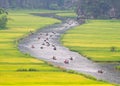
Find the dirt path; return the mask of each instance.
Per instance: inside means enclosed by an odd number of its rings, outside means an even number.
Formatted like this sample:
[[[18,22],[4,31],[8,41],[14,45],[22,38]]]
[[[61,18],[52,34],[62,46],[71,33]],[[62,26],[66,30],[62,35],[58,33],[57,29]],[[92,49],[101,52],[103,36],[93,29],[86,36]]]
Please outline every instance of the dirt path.
[[[22,53],[27,53],[31,55],[32,56],[45,61],[52,63],[54,65],[62,67],[69,70],[74,70],[81,73],[94,76],[96,78],[99,80],[101,80],[108,81],[108,82],[120,84],[120,71],[115,70],[114,67],[118,64],[108,64],[96,63],[91,61],[75,52],[70,51],[69,49],[61,45],[60,40],[61,35],[65,33],[65,32],[73,27],[77,26],[79,24],[74,20],[69,20],[71,19],[67,20],[62,24],[53,25],[53,26],[40,30],[33,34],[28,37],[27,37],[20,41],[19,46],[20,51],[24,52]]]

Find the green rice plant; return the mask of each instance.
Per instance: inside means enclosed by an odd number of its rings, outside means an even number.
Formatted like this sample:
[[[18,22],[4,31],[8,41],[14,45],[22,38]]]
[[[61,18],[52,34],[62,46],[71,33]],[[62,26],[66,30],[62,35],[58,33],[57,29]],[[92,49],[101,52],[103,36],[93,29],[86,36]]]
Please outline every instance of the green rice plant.
[[[71,50],[75,51],[88,58],[94,61],[105,62],[113,62],[118,61],[119,63],[120,59],[120,39],[119,41],[120,37],[119,38],[120,30],[120,20],[89,20],[88,22],[84,24],[74,28],[66,32],[67,33],[62,36],[62,41],[63,45],[67,47]]]

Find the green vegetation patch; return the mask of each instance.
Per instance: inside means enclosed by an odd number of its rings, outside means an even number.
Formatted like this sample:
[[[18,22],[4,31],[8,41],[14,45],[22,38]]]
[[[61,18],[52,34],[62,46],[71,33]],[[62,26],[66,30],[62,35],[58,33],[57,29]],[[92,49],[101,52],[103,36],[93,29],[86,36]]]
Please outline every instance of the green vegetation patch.
[[[116,69],[120,70],[120,66],[117,66]]]
[[[3,28],[5,28],[7,23],[7,12],[4,11],[4,9],[0,8],[0,29]]]
[[[70,48],[71,50],[79,52],[79,53],[88,58],[93,60],[94,61],[111,61],[109,62],[116,61],[120,61],[120,39],[119,41],[120,37],[119,35],[120,33],[120,20],[89,20],[91,21],[87,21],[86,24],[81,25],[73,29],[68,31],[62,38],[63,45],[64,45]]]

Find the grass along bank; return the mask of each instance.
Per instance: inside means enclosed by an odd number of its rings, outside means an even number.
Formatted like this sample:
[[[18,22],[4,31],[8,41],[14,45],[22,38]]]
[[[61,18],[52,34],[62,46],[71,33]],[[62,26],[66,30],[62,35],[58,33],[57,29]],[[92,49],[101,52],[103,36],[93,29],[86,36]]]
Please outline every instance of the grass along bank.
[[[120,61],[120,39],[119,41],[120,37],[119,35],[120,33],[120,20],[91,20],[89,21],[85,24],[79,26],[73,29],[68,31],[62,38],[63,45],[64,45],[70,48],[71,50],[79,52],[79,53],[88,58],[94,61],[109,61],[111,62],[116,61]]]
[[[48,25],[56,23],[60,23],[61,21],[55,19],[35,16],[29,15],[28,13],[20,12],[16,12],[18,13],[12,12],[14,13],[10,13],[9,16],[8,29],[4,30],[0,30],[0,70],[0,86],[10,86],[8,85],[17,86],[27,86],[25,85],[34,86],[41,86],[39,85],[46,86],[51,86],[49,85],[56,86],[63,86],[67,85],[72,86],[82,86],[80,85],[89,86],[113,86],[104,82],[97,81],[85,78],[84,76],[74,74],[66,73],[57,68],[52,67],[48,65],[42,61],[34,58],[28,55],[25,55],[20,52],[19,51],[17,48],[16,40],[21,37],[27,34],[31,31],[35,31],[39,28],[41,28]]]
[[[117,66],[116,69],[119,70],[120,70],[120,66]]]

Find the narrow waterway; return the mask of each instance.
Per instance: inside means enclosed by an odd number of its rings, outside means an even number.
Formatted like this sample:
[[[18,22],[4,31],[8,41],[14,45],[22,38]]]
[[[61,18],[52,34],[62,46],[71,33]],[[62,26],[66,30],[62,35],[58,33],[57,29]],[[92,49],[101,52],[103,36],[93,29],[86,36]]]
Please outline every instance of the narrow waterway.
[[[115,67],[116,65],[120,65],[120,64],[110,63],[98,63],[91,61],[77,53],[69,50],[69,49],[63,46],[62,45],[60,41],[61,35],[63,35],[67,30],[72,29],[72,27],[78,26],[79,24],[74,20],[72,19],[68,19],[63,21],[65,22],[61,24],[56,24],[45,28],[37,31],[36,33],[32,34],[25,38],[21,40],[20,39],[19,46],[18,46],[21,52],[30,54],[32,56],[39,59],[49,62],[54,65],[57,66],[70,70],[72,70],[85,74],[90,75],[94,77],[99,80],[103,80],[111,83],[115,83],[120,84],[120,71],[116,70]]]

